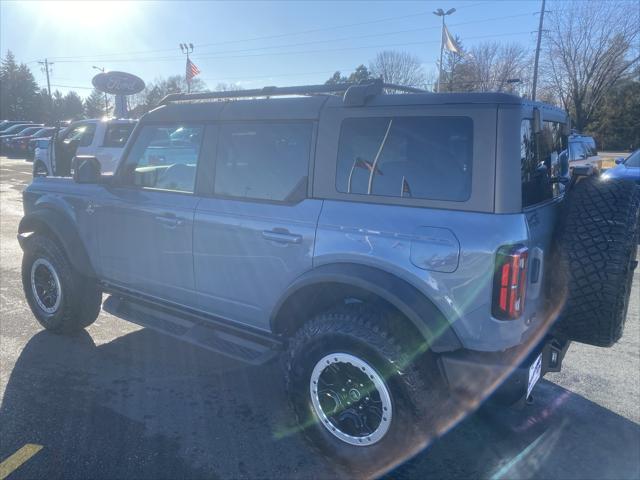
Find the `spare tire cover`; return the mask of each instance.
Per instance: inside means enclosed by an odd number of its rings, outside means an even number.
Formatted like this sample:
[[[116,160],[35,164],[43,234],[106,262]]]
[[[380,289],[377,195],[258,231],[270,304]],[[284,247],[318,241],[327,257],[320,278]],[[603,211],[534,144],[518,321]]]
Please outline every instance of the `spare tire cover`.
[[[579,181],[567,192],[556,234],[552,258],[554,273],[551,288],[565,291],[564,305],[554,328],[554,333],[563,338],[597,346],[612,346],[622,335],[629,301],[638,245],[640,190],[633,182],[617,179],[604,180],[598,177],[589,177]]]

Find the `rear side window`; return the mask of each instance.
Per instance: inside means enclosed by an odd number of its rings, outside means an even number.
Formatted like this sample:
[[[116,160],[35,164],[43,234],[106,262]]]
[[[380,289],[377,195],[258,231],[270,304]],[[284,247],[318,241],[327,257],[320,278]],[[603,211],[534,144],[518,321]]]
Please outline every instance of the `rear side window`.
[[[112,124],[107,127],[103,147],[112,148],[122,148],[125,144],[129,137],[135,125],[133,124]]]
[[[473,153],[473,121],[467,117],[397,117],[353,118],[345,119],[342,124],[339,145],[336,181],[336,187],[339,192],[361,195],[372,195],[454,201],[465,201],[470,197]]]
[[[63,141],[67,144],[74,141],[78,142],[78,146],[83,146],[81,147],[89,146],[92,144],[95,133],[96,128],[95,124],[81,124],[77,125],[66,131],[63,137]]]
[[[557,122],[543,122],[542,132],[534,135],[532,119],[524,119],[521,124],[521,167],[522,201],[523,207],[527,207],[541,203],[556,197],[561,193],[561,185],[557,182],[552,183],[551,179],[558,176],[560,172],[560,161],[562,156],[567,156],[567,138],[562,133],[562,125]]]
[[[123,166],[122,178],[124,184],[139,187],[190,193],[194,192],[197,166],[204,129],[202,125],[178,125],[153,126],[149,125],[143,127],[136,139]]]
[[[311,123],[244,123],[223,125],[220,130],[218,150],[215,171],[214,193],[221,196],[285,202],[298,200],[305,196],[308,178],[312,130]]]

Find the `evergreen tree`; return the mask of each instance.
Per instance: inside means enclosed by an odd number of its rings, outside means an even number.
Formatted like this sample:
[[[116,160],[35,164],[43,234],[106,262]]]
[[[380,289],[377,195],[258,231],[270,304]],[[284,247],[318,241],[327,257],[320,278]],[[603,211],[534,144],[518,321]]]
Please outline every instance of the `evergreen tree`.
[[[87,118],[99,118],[105,116],[106,112],[105,111],[105,94],[101,92],[94,88],[90,95],[85,99],[84,104],[84,111]]]
[[[0,63],[0,119],[27,120],[43,120],[44,113],[41,109],[41,103],[39,100],[38,87],[32,74],[26,65],[17,63],[13,54],[11,51],[7,51],[6,57]]]
[[[74,120],[80,119],[84,117],[84,105],[82,100],[80,96],[74,91],[69,91],[62,100],[62,105],[63,119]]]
[[[340,71],[336,71],[325,83],[325,85],[334,85],[342,83],[357,83],[361,81],[366,80],[373,78],[373,77],[368,68],[364,64],[360,64],[348,77],[342,75]]]

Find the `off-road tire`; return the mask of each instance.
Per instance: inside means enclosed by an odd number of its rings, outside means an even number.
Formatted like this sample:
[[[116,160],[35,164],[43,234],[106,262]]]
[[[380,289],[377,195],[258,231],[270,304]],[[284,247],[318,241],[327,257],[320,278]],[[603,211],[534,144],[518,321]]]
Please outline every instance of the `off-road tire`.
[[[352,304],[318,315],[303,326],[290,341],[286,360],[286,383],[290,403],[296,415],[300,431],[320,455],[332,463],[338,463],[354,475],[370,476],[378,474],[410,455],[434,435],[430,428],[430,417],[433,413],[433,406],[442,399],[444,386],[429,352],[416,351],[414,347],[408,348],[405,341],[393,335],[386,325],[390,318],[383,313]],[[393,414],[389,431],[374,445],[353,446],[332,435],[319,419],[314,411],[309,390],[312,370],[317,362],[328,354],[347,353],[363,359],[382,375],[391,397]]]
[[[564,305],[554,329],[556,336],[596,346],[607,347],[613,345],[622,335],[629,302],[633,272],[635,267],[639,230],[639,215],[640,191],[632,181],[591,177],[578,181],[568,193],[555,239],[555,249],[552,261],[556,284],[565,283]]]
[[[48,330],[56,333],[65,334],[73,333],[86,327],[95,321],[100,311],[102,294],[95,281],[82,275],[75,271],[62,249],[55,240],[45,235],[34,234],[26,240],[22,264],[22,279],[25,296],[34,315],[40,324]],[[39,259],[44,259],[54,268],[59,280],[61,289],[59,306],[55,312],[49,313],[42,309],[35,297],[31,283],[31,272],[33,264]]]

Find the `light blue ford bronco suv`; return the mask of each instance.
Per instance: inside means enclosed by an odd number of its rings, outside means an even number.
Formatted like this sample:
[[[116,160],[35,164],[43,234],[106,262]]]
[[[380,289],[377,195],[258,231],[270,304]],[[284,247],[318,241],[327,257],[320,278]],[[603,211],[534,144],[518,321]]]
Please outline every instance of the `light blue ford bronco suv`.
[[[72,178],[35,178],[24,192],[24,216],[19,227],[19,240],[24,251],[22,273],[25,295],[35,316],[44,327],[56,333],[71,333],[94,322],[101,308],[114,315],[251,364],[283,358],[288,392],[298,428],[320,452],[356,472],[376,473],[435,438],[490,394],[511,403],[530,396],[536,381],[548,371],[558,371],[570,340],[608,347],[620,338],[626,314],[638,240],[638,192],[624,181],[606,181],[567,166],[567,134],[571,130],[564,110],[500,93],[436,94],[374,81],[369,83],[275,88],[236,92],[172,94],[138,122],[114,175],[102,175],[95,157],[75,157]]]

